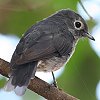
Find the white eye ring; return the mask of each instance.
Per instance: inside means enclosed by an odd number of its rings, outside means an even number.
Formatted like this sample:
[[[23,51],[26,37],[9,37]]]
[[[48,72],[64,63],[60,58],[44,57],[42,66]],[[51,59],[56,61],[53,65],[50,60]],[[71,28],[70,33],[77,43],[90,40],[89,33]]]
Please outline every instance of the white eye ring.
[[[79,30],[83,29],[84,25],[83,24],[80,20],[75,20],[74,25],[75,29]]]

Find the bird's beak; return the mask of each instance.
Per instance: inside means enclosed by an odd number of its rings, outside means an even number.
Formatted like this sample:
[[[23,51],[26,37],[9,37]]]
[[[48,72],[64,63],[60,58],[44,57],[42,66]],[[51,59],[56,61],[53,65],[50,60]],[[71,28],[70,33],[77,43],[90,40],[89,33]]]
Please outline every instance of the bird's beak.
[[[85,32],[85,36],[94,41],[95,41],[94,37],[89,33],[87,32]]]

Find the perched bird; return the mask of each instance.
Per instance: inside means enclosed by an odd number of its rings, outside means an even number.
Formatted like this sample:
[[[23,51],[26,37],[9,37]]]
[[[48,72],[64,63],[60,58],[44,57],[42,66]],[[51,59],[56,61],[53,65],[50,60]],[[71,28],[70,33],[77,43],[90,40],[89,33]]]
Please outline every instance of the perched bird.
[[[58,12],[43,20],[37,23],[30,28],[26,32],[19,42],[17,46],[13,55],[10,63],[12,71],[11,72],[10,78],[8,82],[5,87],[6,90],[9,91],[14,90],[17,95],[23,95],[25,92],[30,81],[31,77],[35,78],[35,72],[38,71],[52,72],[57,70],[67,63],[68,59],[70,58],[74,51],[76,44],[79,39],[83,37],[87,37],[92,40],[96,40],[88,33],[88,28],[86,23],[82,17],[78,14],[71,10],[68,9],[66,10],[67,9],[59,11]]]

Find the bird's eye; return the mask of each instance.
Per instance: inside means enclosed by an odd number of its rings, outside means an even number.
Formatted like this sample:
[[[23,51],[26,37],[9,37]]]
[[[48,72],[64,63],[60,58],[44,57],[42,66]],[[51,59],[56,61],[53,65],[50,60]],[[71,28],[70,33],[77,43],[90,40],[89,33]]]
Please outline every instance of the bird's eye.
[[[76,20],[74,23],[74,25],[75,29],[80,30],[83,28],[83,23],[80,21]]]

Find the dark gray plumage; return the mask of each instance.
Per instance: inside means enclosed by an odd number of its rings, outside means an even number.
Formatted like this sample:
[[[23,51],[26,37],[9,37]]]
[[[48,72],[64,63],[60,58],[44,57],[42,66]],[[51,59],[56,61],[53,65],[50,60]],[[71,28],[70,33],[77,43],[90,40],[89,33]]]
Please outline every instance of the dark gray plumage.
[[[89,34],[88,33],[88,29],[86,24],[83,18],[78,14],[73,11],[69,10],[61,10],[55,14],[37,23],[30,28],[21,39],[17,46],[15,51],[12,57],[11,62],[11,66],[12,72],[9,80],[6,86],[6,90],[10,91],[16,88],[15,90],[16,94],[21,95],[23,95],[25,91],[31,77],[31,76],[35,76],[36,69],[38,71],[54,71],[60,68],[61,67],[68,61],[69,57],[71,57],[72,53],[79,38],[83,37],[87,37],[93,40],[95,39]]]

